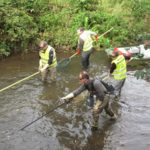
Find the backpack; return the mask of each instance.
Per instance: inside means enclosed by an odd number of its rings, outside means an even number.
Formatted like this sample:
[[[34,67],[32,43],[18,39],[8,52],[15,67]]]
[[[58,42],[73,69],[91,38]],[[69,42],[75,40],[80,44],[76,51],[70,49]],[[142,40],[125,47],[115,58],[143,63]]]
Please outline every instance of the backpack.
[[[113,86],[101,80],[101,82],[107,90],[109,92],[107,93],[113,94],[115,89]]]

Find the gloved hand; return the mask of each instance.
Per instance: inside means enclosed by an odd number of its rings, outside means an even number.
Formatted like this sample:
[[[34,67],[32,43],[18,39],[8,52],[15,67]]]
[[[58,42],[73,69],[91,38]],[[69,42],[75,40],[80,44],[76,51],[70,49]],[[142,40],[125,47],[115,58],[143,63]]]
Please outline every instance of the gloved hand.
[[[66,100],[66,97],[63,97],[59,99],[63,100],[62,101]]]
[[[64,97],[63,97],[59,99],[61,100],[59,101],[62,103],[64,103],[68,100]]]
[[[70,100],[70,99],[74,97],[74,94],[72,93],[71,93],[66,96],[59,99],[64,103],[66,102],[67,104]]]
[[[45,63],[44,67],[41,68],[40,71],[41,72],[45,71],[48,67],[50,65],[46,64]]]
[[[78,55],[81,53],[80,49],[77,49],[76,52]]]
[[[60,98],[60,104],[66,103],[66,104],[70,102],[71,99],[66,99],[65,97],[61,97],[63,98]]]
[[[45,70],[44,66],[43,68],[39,69],[40,72],[44,72]]]

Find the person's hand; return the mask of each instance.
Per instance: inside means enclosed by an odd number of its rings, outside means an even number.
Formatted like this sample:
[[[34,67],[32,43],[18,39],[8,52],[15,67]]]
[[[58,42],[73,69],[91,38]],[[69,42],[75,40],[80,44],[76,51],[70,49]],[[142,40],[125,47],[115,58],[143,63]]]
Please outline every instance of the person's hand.
[[[96,42],[97,41],[99,40],[99,36],[97,34],[95,37]]]
[[[42,66],[39,66],[39,67],[38,69],[39,73],[42,68]]]
[[[45,68],[40,68],[39,70],[40,72],[44,72],[45,70]]]
[[[76,52],[79,56],[81,52],[80,49],[77,49]]]
[[[44,72],[48,67],[50,65],[46,64],[40,69],[40,72]]]
[[[72,93],[71,93],[66,96],[59,99],[65,103],[68,103],[74,96],[74,94]]]
[[[60,102],[63,103],[69,103],[70,102],[72,98],[70,98],[62,97],[61,99],[60,97]]]
[[[62,97],[62,98],[59,99],[63,101],[66,100],[66,97]]]
[[[69,100],[65,97],[61,97],[63,98],[60,98],[60,102],[61,104],[69,102],[67,101]]]

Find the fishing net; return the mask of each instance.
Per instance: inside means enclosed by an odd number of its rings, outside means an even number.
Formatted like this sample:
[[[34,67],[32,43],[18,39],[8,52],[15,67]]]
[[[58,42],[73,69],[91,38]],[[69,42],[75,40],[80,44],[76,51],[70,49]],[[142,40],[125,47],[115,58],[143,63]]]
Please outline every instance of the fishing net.
[[[59,69],[63,69],[64,68],[70,63],[71,59],[70,58],[67,58],[60,60],[57,65],[58,70]]]
[[[72,58],[76,56],[78,53],[76,53],[74,54],[68,58],[65,58],[59,61],[57,65],[57,69],[62,69],[66,67],[70,62]]]

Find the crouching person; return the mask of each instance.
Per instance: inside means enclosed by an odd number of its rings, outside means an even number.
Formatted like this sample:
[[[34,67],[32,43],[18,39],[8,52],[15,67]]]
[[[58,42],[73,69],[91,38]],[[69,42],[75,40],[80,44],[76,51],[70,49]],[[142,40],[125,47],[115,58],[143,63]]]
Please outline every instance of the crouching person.
[[[99,115],[103,110],[104,109],[107,114],[112,118],[110,119],[116,119],[116,116],[112,110],[109,101],[109,95],[106,89],[102,83],[101,82],[101,81],[95,78],[96,79],[91,79],[86,71],[82,71],[79,75],[80,85],[81,83],[80,87],[79,87],[71,93],[66,96],[61,98],[62,100],[66,100],[66,101],[70,99],[75,97],[81,93],[86,90],[88,90],[90,94],[90,96],[96,96],[96,102],[94,104],[92,111],[93,118],[92,127],[91,129],[94,130],[98,129],[98,125]]]

